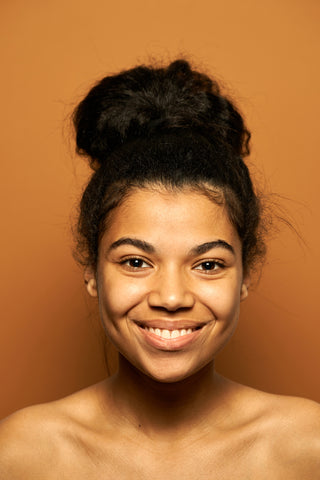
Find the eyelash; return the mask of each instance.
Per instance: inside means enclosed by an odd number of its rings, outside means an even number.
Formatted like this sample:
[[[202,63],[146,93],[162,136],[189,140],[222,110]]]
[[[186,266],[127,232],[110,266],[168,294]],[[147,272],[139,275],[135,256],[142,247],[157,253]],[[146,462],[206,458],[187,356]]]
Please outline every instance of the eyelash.
[[[119,263],[132,271],[140,271],[147,268],[151,268],[151,265],[144,259],[140,257],[134,256],[133,257],[129,257],[124,259]],[[215,260],[207,260],[199,263],[194,267],[192,267],[196,270],[199,270],[208,275],[213,274],[210,272],[214,272],[225,268],[225,266],[222,262]],[[141,265],[139,266],[133,266],[128,263],[132,261],[137,261],[143,264],[147,264],[147,267]],[[206,264],[213,264],[213,268],[208,269],[202,268],[197,268]]]
[[[199,263],[194,267],[194,269],[199,270],[208,275],[212,274],[214,272],[219,271],[225,268],[225,264],[219,261],[215,260],[211,259],[213,260],[206,260]],[[213,264],[213,267],[217,267],[215,268],[206,269],[202,268],[197,268],[206,264]]]
[[[137,266],[133,266],[129,264],[130,261],[139,260],[137,261],[147,264],[149,269],[151,266],[145,259],[135,256],[131,257],[128,257],[124,259],[119,263],[124,266],[125,266],[132,271],[137,270],[135,271],[144,269],[147,267]]]

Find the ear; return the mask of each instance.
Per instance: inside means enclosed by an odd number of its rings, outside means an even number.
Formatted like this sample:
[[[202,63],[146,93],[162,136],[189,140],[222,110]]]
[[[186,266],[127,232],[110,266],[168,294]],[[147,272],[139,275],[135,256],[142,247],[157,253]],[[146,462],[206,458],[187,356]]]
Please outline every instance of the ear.
[[[250,284],[250,279],[249,277],[245,277],[243,280],[241,287],[240,296],[240,301],[242,301],[246,299],[248,295],[248,292]]]
[[[97,297],[98,295],[97,288],[96,275],[92,267],[87,267],[85,270],[84,275],[84,279],[86,286],[88,292],[90,296]]]

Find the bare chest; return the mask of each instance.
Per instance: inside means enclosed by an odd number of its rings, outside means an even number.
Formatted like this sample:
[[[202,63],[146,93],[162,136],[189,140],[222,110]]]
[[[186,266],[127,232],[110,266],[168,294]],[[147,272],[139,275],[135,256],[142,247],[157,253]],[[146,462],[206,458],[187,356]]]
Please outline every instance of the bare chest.
[[[171,448],[158,448],[150,443],[149,445],[136,443],[127,444],[126,442],[111,442],[107,446],[83,449],[71,455],[60,464],[56,471],[52,470],[48,480],[64,479],[91,480],[182,480],[212,480],[271,480],[301,480],[301,472],[292,465],[284,465],[271,455],[267,455],[254,444],[221,443],[210,442],[191,446],[184,449],[176,448],[173,442]]]

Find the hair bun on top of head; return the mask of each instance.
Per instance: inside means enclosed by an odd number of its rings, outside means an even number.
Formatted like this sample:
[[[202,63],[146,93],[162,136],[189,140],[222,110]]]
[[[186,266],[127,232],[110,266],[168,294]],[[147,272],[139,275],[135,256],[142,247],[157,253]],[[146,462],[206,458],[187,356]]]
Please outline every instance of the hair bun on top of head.
[[[120,147],[141,137],[147,138],[158,134],[176,132],[187,129],[204,136],[213,143],[221,143],[235,155],[243,157],[249,153],[248,145],[250,136],[244,125],[242,118],[233,104],[221,94],[218,84],[206,75],[193,70],[186,60],[177,60],[163,68],[140,66],[104,78],[92,88],[76,109],[73,117],[76,133],[77,153],[89,156],[91,163],[99,166],[108,161],[108,156]]]

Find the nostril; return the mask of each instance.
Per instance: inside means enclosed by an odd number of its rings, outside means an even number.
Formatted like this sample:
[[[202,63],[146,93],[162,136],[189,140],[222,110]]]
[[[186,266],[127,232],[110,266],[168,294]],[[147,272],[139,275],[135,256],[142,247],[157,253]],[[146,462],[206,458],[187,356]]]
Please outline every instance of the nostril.
[[[174,294],[171,292],[164,289],[158,291],[154,291],[149,294],[148,298],[148,302],[151,308],[159,308],[167,310],[172,312],[183,309],[188,309],[192,308],[195,302],[193,295],[189,292],[185,292],[181,291]]]

